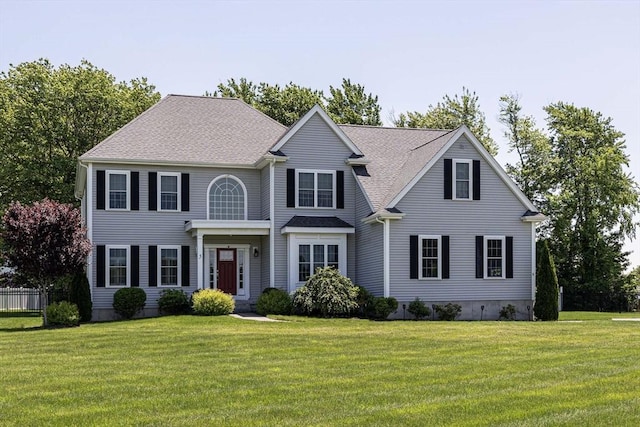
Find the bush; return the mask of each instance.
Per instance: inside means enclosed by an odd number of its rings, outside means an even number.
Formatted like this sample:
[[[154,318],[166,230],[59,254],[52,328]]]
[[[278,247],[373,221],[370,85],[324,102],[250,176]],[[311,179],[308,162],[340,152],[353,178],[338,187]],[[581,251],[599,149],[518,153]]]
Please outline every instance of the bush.
[[[358,308],[357,300],[358,294],[358,289],[353,284],[350,279],[340,274],[334,267],[317,268],[315,274],[308,279],[305,285],[295,291],[293,298],[294,309],[300,314],[326,317],[343,316],[347,315]]]
[[[78,326],[80,322],[80,314],[77,305],[66,301],[59,302],[55,302],[47,306],[46,311],[48,324],[54,326],[62,326],[67,327],[74,326]]]
[[[460,314],[463,308],[458,304],[447,303],[446,305],[435,305],[435,311],[437,315],[439,320],[452,321],[456,319]]]
[[[130,319],[144,308],[146,301],[146,294],[144,290],[138,287],[132,287],[130,288],[123,288],[116,291],[114,295],[113,306],[115,312],[125,319]]]
[[[417,296],[416,299],[410,303],[408,309],[409,313],[414,315],[416,320],[420,320],[431,315],[431,311]]]
[[[508,306],[503,306],[499,313],[499,319],[502,320],[515,320],[516,318],[516,307],[511,304],[506,305]]]
[[[554,262],[545,239],[537,243],[537,251],[536,298],[534,306],[534,315],[538,320],[547,321],[558,320],[558,282]]]
[[[373,306],[374,300],[374,296],[365,288],[361,286],[357,286],[357,297],[356,301],[357,303],[356,314],[360,317],[367,317],[369,309]]]
[[[69,296],[70,297],[69,301],[77,305],[79,312],[81,322],[90,322],[92,317],[92,305],[90,287],[86,274],[83,272],[78,272],[73,277],[70,283]]]
[[[384,320],[392,313],[397,310],[398,304],[397,300],[392,297],[374,297],[372,303],[369,307],[367,311],[369,317],[373,319],[380,320]]]
[[[226,315],[232,313],[235,308],[235,303],[231,295],[217,289],[204,289],[192,294],[192,300],[194,313],[200,315],[214,316],[215,315]]]
[[[280,315],[286,315],[291,314],[292,308],[292,303],[291,298],[288,293],[282,290],[274,288],[266,288],[257,300],[256,309],[257,313],[261,315],[273,314]]]
[[[158,300],[159,311],[164,314],[176,315],[181,314],[187,314],[190,310],[190,304],[188,296],[184,291],[176,289],[166,289],[161,292],[161,296]]]

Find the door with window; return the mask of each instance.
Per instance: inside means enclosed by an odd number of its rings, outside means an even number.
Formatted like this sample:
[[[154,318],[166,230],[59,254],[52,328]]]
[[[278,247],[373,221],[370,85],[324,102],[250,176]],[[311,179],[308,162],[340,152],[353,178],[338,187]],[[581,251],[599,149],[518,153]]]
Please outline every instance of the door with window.
[[[228,249],[217,248],[217,269],[218,273],[217,288],[226,293],[236,295],[237,291],[237,253],[235,248],[226,248]]]

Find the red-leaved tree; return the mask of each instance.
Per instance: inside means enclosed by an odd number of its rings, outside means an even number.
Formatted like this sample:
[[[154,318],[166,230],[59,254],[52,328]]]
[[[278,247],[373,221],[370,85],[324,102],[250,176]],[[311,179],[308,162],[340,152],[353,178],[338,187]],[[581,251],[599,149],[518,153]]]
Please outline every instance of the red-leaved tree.
[[[46,312],[47,293],[55,280],[65,275],[81,271],[92,246],[86,236],[86,230],[82,225],[80,211],[69,204],[62,204],[49,199],[45,199],[27,206],[15,201],[10,205],[3,218],[2,238],[4,242],[5,256],[9,264],[26,277],[32,280],[38,287],[44,300],[44,324],[47,325]]]

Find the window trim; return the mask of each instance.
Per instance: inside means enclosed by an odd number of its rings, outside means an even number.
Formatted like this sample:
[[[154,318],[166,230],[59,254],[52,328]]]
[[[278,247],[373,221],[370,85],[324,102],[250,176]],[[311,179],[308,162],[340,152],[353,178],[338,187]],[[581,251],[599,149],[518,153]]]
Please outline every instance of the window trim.
[[[506,278],[506,236],[499,236],[484,236],[483,249],[483,272],[484,279],[497,280],[502,280]],[[488,240],[501,240],[501,276],[489,276],[488,273]]]
[[[471,201],[473,200],[473,159],[452,159],[452,200]],[[457,170],[457,164],[468,164],[469,168],[469,177],[468,198],[462,198],[457,196],[457,178],[456,174]]]
[[[333,233],[329,234],[307,233],[290,233],[287,240],[289,292],[292,292],[305,283],[299,281],[299,246],[306,244],[312,245],[316,244],[331,245],[338,245],[338,270],[342,275],[346,276],[348,267],[348,241],[346,233]]]
[[[418,235],[418,280],[442,280],[442,235]],[[438,244],[438,254],[437,258],[438,266],[438,273],[437,277],[431,277],[423,276],[423,271],[422,267],[423,255],[422,257],[423,249],[423,239],[430,239],[437,240]]]
[[[241,179],[234,175],[228,174],[224,174],[218,176],[212,180],[209,184],[207,188],[206,197],[206,215],[207,220],[212,221],[244,221],[248,220],[248,207],[247,203],[248,197],[247,189],[245,185]],[[229,178],[233,179],[239,183],[243,190],[244,194],[244,220],[227,220],[211,219],[211,204],[210,193],[211,189],[215,182],[225,178]]]
[[[182,258],[181,254],[182,248],[180,245],[157,245],[157,287],[162,288],[177,288],[182,286]],[[161,254],[163,249],[177,249],[177,281],[176,285],[162,285],[162,258]]]
[[[157,212],[181,212],[181,173],[177,172],[163,172],[157,171],[157,195],[156,193],[157,201]],[[162,176],[175,176],[177,180],[176,182],[177,186],[177,190],[176,209],[163,209],[161,201],[162,187]]]
[[[118,211],[130,211],[131,205],[130,201],[131,195],[131,187],[130,170],[105,170],[105,191],[106,197],[105,210]],[[124,208],[112,208],[110,205],[110,194],[111,190],[110,185],[110,175],[126,175],[126,197],[125,195],[126,207]]]
[[[337,209],[337,174],[335,170],[304,169],[295,169],[295,208],[306,209]],[[300,206],[299,201],[299,177],[300,173],[309,173],[314,175],[314,198],[313,196],[314,206]],[[332,206],[326,207],[318,206],[318,174],[328,174],[332,175]]]
[[[131,250],[129,245],[105,245],[105,287],[110,288],[115,288],[119,289],[124,288],[131,287]],[[115,285],[111,285],[111,279],[110,270],[111,266],[110,261],[110,249],[126,249],[126,282],[125,286]]]

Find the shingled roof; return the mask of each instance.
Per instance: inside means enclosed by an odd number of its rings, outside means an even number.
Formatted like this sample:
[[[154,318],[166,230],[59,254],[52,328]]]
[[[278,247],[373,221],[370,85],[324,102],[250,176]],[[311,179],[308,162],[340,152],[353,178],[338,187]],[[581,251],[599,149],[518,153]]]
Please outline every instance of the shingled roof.
[[[155,105],[80,157],[80,160],[165,163],[169,164],[230,165],[255,165],[288,128],[284,126],[238,99],[172,95],[168,95]]]

